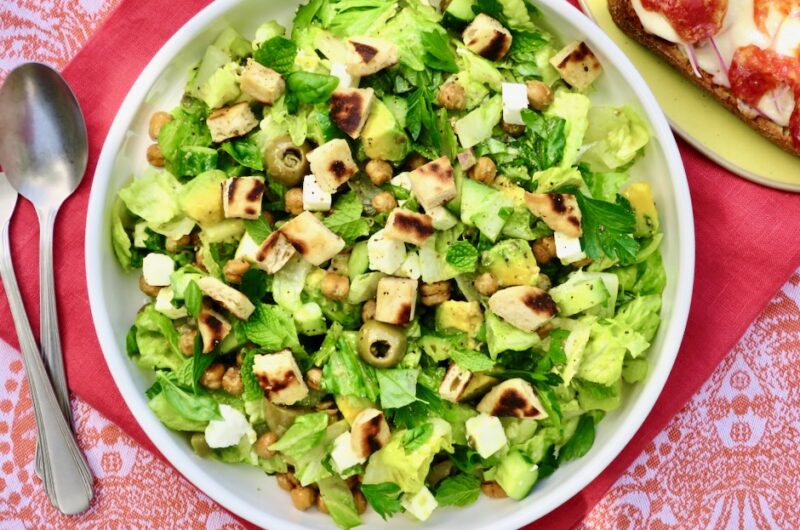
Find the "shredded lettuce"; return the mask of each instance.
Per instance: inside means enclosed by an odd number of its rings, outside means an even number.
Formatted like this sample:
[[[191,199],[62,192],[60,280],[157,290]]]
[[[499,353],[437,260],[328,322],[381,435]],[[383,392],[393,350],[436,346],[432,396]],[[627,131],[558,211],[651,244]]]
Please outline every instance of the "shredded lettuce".
[[[595,171],[612,171],[627,166],[649,142],[650,134],[648,127],[638,113],[634,112],[631,108],[626,106],[617,108],[609,107],[594,107],[589,111],[585,142],[589,146],[580,159],[589,165]]]
[[[161,225],[168,222],[180,213],[177,196],[181,184],[168,172],[149,170],[141,177],[135,180],[119,191],[118,195],[130,212],[155,225]]]

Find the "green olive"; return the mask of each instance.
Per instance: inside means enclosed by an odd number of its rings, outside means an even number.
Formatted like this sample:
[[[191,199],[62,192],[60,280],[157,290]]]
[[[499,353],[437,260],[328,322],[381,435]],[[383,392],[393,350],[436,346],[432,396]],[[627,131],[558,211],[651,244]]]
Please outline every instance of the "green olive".
[[[288,186],[294,186],[300,183],[309,170],[309,163],[305,155],[311,150],[307,142],[297,147],[288,135],[283,135],[275,138],[266,145],[264,155],[268,173],[276,180]]]
[[[406,352],[407,342],[405,331],[400,327],[373,320],[369,320],[360,328],[358,342],[358,350],[361,357],[366,363],[378,368],[392,368],[400,362]]]

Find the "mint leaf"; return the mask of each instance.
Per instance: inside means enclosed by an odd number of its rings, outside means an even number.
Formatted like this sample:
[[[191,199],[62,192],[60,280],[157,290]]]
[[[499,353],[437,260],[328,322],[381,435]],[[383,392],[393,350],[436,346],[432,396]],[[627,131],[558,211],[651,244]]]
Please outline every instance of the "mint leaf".
[[[424,423],[409,430],[404,434],[402,444],[406,454],[410,454],[423,445],[431,436],[433,432],[433,425],[430,423]]]
[[[278,441],[271,445],[269,449],[274,451],[278,451],[291,458],[297,459],[303,456],[323,439],[328,423],[328,415],[324,412],[318,412],[300,416],[295,419],[294,422]]]
[[[254,268],[250,268],[243,275],[238,289],[254,303],[258,303],[264,296],[268,290],[270,280],[266,273],[262,270]]]
[[[358,238],[369,234],[369,224],[367,220],[361,217],[363,206],[355,191],[351,191],[340,197],[333,206],[333,212],[327,217],[323,219],[323,224],[344,239],[347,245],[350,245]]]
[[[255,143],[248,139],[235,139],[237,140],[227,141],[220,146],[220,150],[226,153],[239,164],[248,168],[259,171],[264,169],[261,151],[258,148]]]
[[[188,312],[191,316],[196,317],[199,315],[202,304],[202,293],[199,287],[194,280],[191,280],[186,289],[184,295],[185,305]]]
[[[203,374],[211,365],[217,357],[218,349],[206,354],[202,353],[203,347],[203,342],[199,332],[195,336],[193,349],[192,364],[192,387],[195,394],[199,389],[199,382]]]
[[[409,404],[417,400],[416,393],[416,386],[419,369],[378,369],[377,374],[378,384],[379,382],[381,404],[384,409],[391,408],[399,408]]]
[[[454,269],[460,273],[465,273],[474,272],[476,268],[479,256],[478,250],[471,244],[465,241],[458,241],[448,248],[445,259],[447,263],[451,265]]]
[[[401,490],[397,484],[389,482],[374,484],[362,484],[360,488],[366,499],[372,508],[385,520],[394,515],[403,511],[403,508],[400,500]]]
[[[286,74],[292,70],[297,52],[297,48],[294,42],[281,36],[276,36],[261,44],[259,48],[253,52],[253,58],[259,63],[276,71],[281,74]]]
[[[294,351],[302,351],[292,315],[278,306],[262,304],[258,304],[255,311],[245,325],[245,332],[248,339],[269,351],[278,351],[285,348],[290,348]]]
[[[245,401],[252,401],[261,398],[264,394],[258,380],[253,371],[254,357],[258,353],[256,349],[246,349],[243,353],[242,365],[240,371],[244,389],[244,397]]]
[[[482,353],[477,351],[458,348],[451,351],[451,359],[461,368],[473,372],[487,371],[494,367],[494,363],[489,357]]]
[[[585,455],[593,445],[595,438],[595,426],[593,418],[587,414],[583,414],[580,418],[574,434],[560,449],[558,455],[558,464],[568,461],[576,459]]]
[[[257,219],[252,220],[248,219],[244,220],[244,223],[247,234],[253,239],[255,243],[261,245],[272,232],[272,230],[269,224],[263,216],[261,216]]]
[[[313,104],[326,102],[338,85],[339,81],[337,77],[324,74],[318,74],[306,72],[293,72],[287,76],[286,80],[287,90],[292,97],[296,99],[299,103]]]
[[[439,505],[444,506],[457,506],[462,507],[474,503],[478,498],[480,494],[480,480],[474,475],[461,474],[446,478],[436,490],[435,498]]]

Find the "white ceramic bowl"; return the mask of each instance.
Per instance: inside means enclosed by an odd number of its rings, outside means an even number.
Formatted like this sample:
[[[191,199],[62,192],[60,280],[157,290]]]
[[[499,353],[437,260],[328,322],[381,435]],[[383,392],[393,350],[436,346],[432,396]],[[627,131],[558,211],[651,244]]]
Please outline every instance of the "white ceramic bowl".
[[[130,410],[155,445],[183,476],[223,506],[247,520],[270,529],[335,528],[329,517],[315,512],[301,513],[293,508],[286,493],[278,489],[274,479],[253,468],[225,464],[197,458],[183,437],[166,429],[150,411],[143,391],[152,383],[152,373],[137,368],[125,355],[124,337],[144,299],[133,274],[125,275],[117,264],[111,248],[110,212],[116,193],[131,176],[144,170],[148,120],[153,111],[172,108],[178,104],[188,71],[227,24],[251,36],[258,24],[273,18],[289,26],[297,1],[217,0],[195,16],[168,41],[146,67],[126,97],[110,129],[95,174],[88,212],[86,240],[86,263],[91,307],[97,334],[111,372]],[[551,28],[564,43],[579,38],[585,40],[601,60],[605,70],[592,97],[594,103],[630,104],[646,117],[655,133],[643,159],[634,166],[632,177],[652,182],[665,236],[661,247],[669,280],[664,295],[663,322],[650,353],[651,371],[647,379],[629,392],[621,408],[608,415],[599,426],[594,446],[586,456],[563,466],[549,478],[540,482],[523,502],[482,499],[466,509],[439,509],[426,524],[425,528],[495,529],[518,528],[553,510],[586,486],[615,458],[642,424],[660,393],[676,357],[687,318],[693,282],[694,238],[691,204],[683,166],[672,133],[650,90],[627,58],[599,28],[564,0],[536,0]],[[365,523],[393,528],[408,528],[409,520],[400,515],[384,525],[374,512],[366,515]]]

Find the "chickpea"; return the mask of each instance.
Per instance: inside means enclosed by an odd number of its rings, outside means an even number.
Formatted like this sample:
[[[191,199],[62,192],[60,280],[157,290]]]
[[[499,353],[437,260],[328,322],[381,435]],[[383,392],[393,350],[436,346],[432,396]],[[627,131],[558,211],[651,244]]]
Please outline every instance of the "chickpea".
[[[478,276],[474,281],[474,286],[479,293],[485,296],[490,296],[498,290],[498,282],[496,277],[491,273],[487,272]]]
[[[197,334],[196,330],[192,329],[187,326],[185,330],[181,335],[179,341],[179,346],[182,353],[187,356],[192,356],[194,353],[194,346],[195,338]]]
[[[241,283],[243,275],[250,269],[250,263],[244,258],[236,258],[228,261],[223,268],[223,272],[226,280],[230,283],[235,284]]]
[[[318,510],[322,513],[327,514],[329,514],[329,509],[328,511],[327,505],[322,495],[318,495],[316,499],[316,506]]]
[[[418,153],[413,153],[407,158],[406,163],[409,170],[412,171],[428,163],[429,161],[428,159]]]
[[[367,507],[367,502],[365,497],[361,491],[353,491],[353,496],[358,514],[362,514],[366,511]]]
[[[371,320],[375,318],[376,310],[376,300],[372,299],[366,301],[362,307],[362,311],[361,315],[364,322]]]
[[[202,271],[208,272],[205,264],[205,259],[202,247],[201,249],[197,250],[195,254],[195,260],[194,265]]]
[[[321,281],[321,290],[323,295],[327,298],[334,300],[342,300],[346,299],[350,289],[349,279],[343,275],[331,272],[326,272]]]
[[[442,282],[428,283],[423,283],[420,288],[421,299],[421,303],[426,306],[431,306],[440,304],[450,299],[451,293],[451,281],[440,281]]]
[[[549,321],[538,328],[535,331],[539,337],[543,340],[547,338],[550,334],[554,327]]]
[[[509,136],[516,137],[522,136],[525,132],[525,125],[506,123],[508,122],[502,121],[502,127],[503,131],[507,133]]]
[[[309,388],[313,390],[321,390],[322,374],[322,369],[314,367],[310,369],[306,374],[306,382]]]
[[[311,487],[296,487],[291,490],[291,497],[294,507],[299,510],[304,511],[311,507],[316,502],[317,494]]]
[[[358,475],[352,475],[345,480],[346,484],[350,490],[357,490],[361,483],[361,477]]]
[[[526,83],[529,106],[534,109],[541,111],[553,103],[553,93],[549,86],[544,82],[537,80],[529,80]]]
[[[377,186],[380,186],[391,180],[393,176],[393,168],[389,163],[383,160],[371,159],[367,164],[365,168],[366,173],[372,183]]]
[[[537,262],[541,264],[546,264],[556,257],[556,250],[555,241],[553,236],[548,236],[536,240],[532,245],[532,251]]]
[[[149,123],[149,135],[152,140],[157,140],[162,127],[173,120],[173,115],[163,111],[159,111],[152,114]]]
[[[282,490],[290,491],[299,484],[292,473],[288,472],[286,473],[280,473],[276,475],[276,479],[279,486]]]
[[[466,91],[461,85],[453,81],[445,83],[440,87],[437,98],[438,104],[442,107],[449,110],[463,110],[466,106],[467,100]]]
[[[151,297],[156,297],[158,294],[161,288],[156,286],[152,286],[147,283],[143,275],[139,279],[139,289],[145,294]]]
[[[239,350],[239,351],[236,356],[236,363],[239,368],[243,365],[244,355],[243,350]]]
[[[222,381],[222,388],[228,393],[235,396],[241,395],[244,390],[240,370],[238,367],[229,367],[225,372]]]
[[[257,439],[254,445],[254,449],[258,457],[267,459],[275,456],[276,452],[269,449],[269,446],[277,442],[278,438],[274,432],[266,432]]]
[[[213,363],[202,375],[200,379],[200,384],[205,387],[214,390],[220,389],[222,386],[222,380],[225,373],[225,368],[223,364],[219,363]]]
[[[301,188],[290,188],[285,195],[285,210],[292,215],[299,215],[304,211],[303,204],[303,196]]]
[[[392,194],[388,192],[380,192],[372,199],[371,203],[372,205],[378,213],[384,213],[389,212],[397,206],[397,202]]]
[[[474,167],[470,169],[469,174],[472,179],[486,184],[490,184],[494,181],[497,171],[495,163],[489,157],[482,156],[477,161]]]
[[[175,253],[179,251],[181,247],[185,247],[191,245],[191,238],[188,234],[178,239],[166,238],[165,243],[165,249],[170,253]]]
[[[157,167],[164,167],[165,163],[165,159],[158,144],[151,144],[147,149],[146,156],[148,161],[152,166]]]
[[[506,498],[507,496],[506,492],[503,489],[497,482],[493,481],[483,482],[481,485],[481,489],[484,494],[488,497],[493,498]]]

